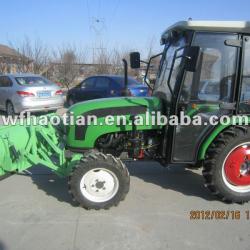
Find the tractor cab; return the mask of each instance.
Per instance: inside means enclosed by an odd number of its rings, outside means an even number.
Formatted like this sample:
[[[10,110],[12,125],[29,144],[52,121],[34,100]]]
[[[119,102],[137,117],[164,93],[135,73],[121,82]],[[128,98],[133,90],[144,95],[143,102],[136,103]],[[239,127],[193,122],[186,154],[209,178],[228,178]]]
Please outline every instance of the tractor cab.
[[[161,57],[157,80],[153,92],[153,96],[160,98],[164,107],[163,112],[169,117],[172,115],[180,116],[181,112],[191,117],[198,114],[202,120],[202,125],[200,126],[178,124],[177,126],[166,126],[164,129],[164,140],[162,148],[162,154],[167,158],[167,162],[172,163],[196,163],[199,157],[200,150],[200,146],[213,131],[215,126],[208,123],[209,117],[214,116],[231,115],[236,113],[245,114],[250,113],[250,43],[249,39],[250,31],[250,24],[246,22],[216,21],[183,21],[177,23],[170,27],[162,34],[161,43],[164,47]],[[139,54],[132,53],[131,58],[131,66],[139,66]]]

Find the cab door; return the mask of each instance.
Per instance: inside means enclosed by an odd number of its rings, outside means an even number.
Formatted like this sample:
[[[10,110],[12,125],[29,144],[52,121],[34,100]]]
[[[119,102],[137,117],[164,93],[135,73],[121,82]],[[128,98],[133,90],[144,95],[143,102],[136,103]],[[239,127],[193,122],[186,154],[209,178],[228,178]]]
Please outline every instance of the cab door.
[[[199,32],[194,35],[192,46],[200,46],[201,50],[201,55],[197,71],[195,72],[185,72],[176,106],[176,115],[184,114],[192,118],[196,115],[200,116],[202,121],[202,125],[184,124],[179,124],[174,128],[173,135],[171,161],[174,162],[183,162],[190,163],[195,162],[201,140],[213,127],[209,122],[209,117],[212,115],[216,115],[219,117],[223,115],[231,115],[234,109],[233,100],[234,86],[236,86],[236,72],[237,60],[239,48],[226,45],[226,40],[238,40],[238,35],[232,34]]]

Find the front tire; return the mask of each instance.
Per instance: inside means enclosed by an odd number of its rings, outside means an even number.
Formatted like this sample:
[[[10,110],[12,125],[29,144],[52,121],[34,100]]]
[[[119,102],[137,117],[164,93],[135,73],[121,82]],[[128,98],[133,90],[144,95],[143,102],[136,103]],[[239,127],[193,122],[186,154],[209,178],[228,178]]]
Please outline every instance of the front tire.
[[[84,156],[76,167],[72,172],[69,178],[69,191],[73,197],[73,199],[79,203],[83,207],[87,209],[107,209],[113,206],[117,206],[119,202],[125,199],[125,197],[129,190],[130,181],[129,174],[125,166],[120,159],[117,159],[111,155],[106,155],[99,153],[92,153],[86,156]]]
[[[248,127],[242,127],[236,126],[225,130],[216,138],[207,151],[204,163],[203,175],[205,179],[205,186],[215,195],[225,202],[230,202],[243,203],[250,200],[250,133]]]

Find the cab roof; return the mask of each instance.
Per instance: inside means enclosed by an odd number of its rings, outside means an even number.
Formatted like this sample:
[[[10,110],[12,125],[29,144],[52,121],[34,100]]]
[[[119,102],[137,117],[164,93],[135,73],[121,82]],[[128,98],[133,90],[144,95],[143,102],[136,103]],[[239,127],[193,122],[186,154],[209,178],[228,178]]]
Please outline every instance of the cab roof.
[[[198,31],[202,31],[223,32],[243,33],[247,33],[250,34],[250,21],[196,21],[190,20],[188,21],[181,21],[174,24],[165,30],[163,34],[162,33],[162,38],[167,38],[169,34],[169,32],[173,30],[176,31],[189,30]]]

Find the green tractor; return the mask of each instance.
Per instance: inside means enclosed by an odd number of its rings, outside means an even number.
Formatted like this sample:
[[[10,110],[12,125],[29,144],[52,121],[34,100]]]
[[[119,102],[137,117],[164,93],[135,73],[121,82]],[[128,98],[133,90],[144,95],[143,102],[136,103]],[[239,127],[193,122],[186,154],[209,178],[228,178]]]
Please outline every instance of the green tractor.
[[[161,56],[157,79],[153,89],[152,97],[125,97],[93,100],[76,104],[69,108],[68,112],[74,118],[95,116],[99,125],[93,124],[76,123],[65,126],[41,125],[34,126],[28,125],[24,126],[18,125],[0,128],[0,176],[4,177],[15,172],[20,172],[36,164],[41,164],[51,169],[60,176],[67,176],[69,180],[69,191],[77,202],[83,207],[89,209],[106,209],[117,204],[124,199],[129,190],[129,174],[124,164],[119,158],[122,153],[126,152],[128,157],[137,160],[154,160],[159,162],[163,165],[182,165],[186,167],[202,167],[206,187],[215,195],[225,202],[232,202],[243,203],[250,200],[250,131],[247,124],[242,124],[239,118],[235,123],[234,116],[250,118],[250,26],[249,22],[183,21],[175,24],[167,29],[161,37],[161,42],[164,48],[162,53],[152,57],[146,66],[149,72],[151,60],[157,56]],[[193,123],[187,125],[180,122],[176,125],[155,123],[154,116],[161,114],[168,118],[173,116],[180,117],[182,113],[191,118],[200,117],[202,124],[198,126]],[[139,52],[133,52],[130,56],[131,68],[140,68],[141,61]],[[106,123],[106,118],[110,115],[115,118],[123,116],[127,122],[123,124],[115,123],[111,125]],[[215,118],[227,117],[229,122],[215,124],[211,122]],[[139,116],[150,122],[137,124],[135,119]]]

